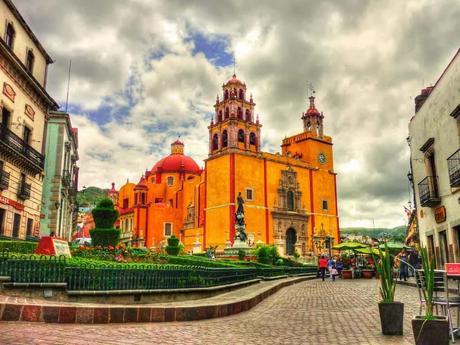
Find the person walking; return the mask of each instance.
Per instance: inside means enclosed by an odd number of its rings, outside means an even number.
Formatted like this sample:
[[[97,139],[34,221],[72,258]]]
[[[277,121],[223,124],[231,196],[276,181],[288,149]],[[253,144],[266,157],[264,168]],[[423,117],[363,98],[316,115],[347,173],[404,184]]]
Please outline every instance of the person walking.
[[[328,261],[323,254],[322,256],[321,254],[321,258],[319,260],[319,264],[320,272],[322,280],[323,281],[325,280],[325,276],[326,270],[328,266]]]
[[[339,258],[336,263],[337,274],[340,278],[341,277],[342,271],[344,267],[342,260]]]
[[[336,265],[333,265],[330,271],[331,276],[331,280],[334,281],[335,281],[336,276],[338,276],[338,271],[336,267]]]
[[[402,280],[407,281],[408,275],[408,261],[407,255],[405,249],[400,256],[399,259],[400,263],[399,272],[399,280]]]

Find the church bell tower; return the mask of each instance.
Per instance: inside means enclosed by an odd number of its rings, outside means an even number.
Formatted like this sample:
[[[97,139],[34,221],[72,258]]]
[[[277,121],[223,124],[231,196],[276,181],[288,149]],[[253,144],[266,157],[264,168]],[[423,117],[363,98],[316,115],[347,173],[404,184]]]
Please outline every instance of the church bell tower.
[[[254,119],[254,112],[255,104],[251,95],[248,101],[246,84],[238,79],[234,73],[230,80],[223,85],[223,91],[222,100],[217,96],[215,106],[215,115],[209,127],[209,157],[221,154],[233,149],[256,153],[260,151],[260,128],[262,127],[258,119]]]

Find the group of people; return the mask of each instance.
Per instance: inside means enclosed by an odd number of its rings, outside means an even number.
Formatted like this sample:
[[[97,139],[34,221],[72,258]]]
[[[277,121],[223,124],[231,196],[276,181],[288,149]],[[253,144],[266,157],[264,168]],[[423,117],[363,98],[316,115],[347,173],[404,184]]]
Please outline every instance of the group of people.
[[[398,268],[399,265],[399,280],[407,281],[408,277],[415,277],[415,269],[419,269],[421,265],[421,261],[419,253],[415,249],[409,253],[404,249],[403,251],[396,256],[396,261],[395,259],[393,267]]]
[[[319,267],[319,273],[322,279],[322,281],[324,281],[326,276],[326,272],[328,272],[332,281],[335,281],[336,277],[340,277],[343,269],[343,263],[341,259],[334,256],[329,258],[325,255],[323,253],[319,259],[318,265]]]

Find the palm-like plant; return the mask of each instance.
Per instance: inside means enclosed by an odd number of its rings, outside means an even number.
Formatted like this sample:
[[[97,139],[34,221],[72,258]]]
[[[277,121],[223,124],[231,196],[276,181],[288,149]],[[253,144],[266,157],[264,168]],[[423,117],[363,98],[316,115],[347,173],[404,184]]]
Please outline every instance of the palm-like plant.
[[[423,294],[424,299],[426,304],[425,311],[425,319],[433,319],[433,302],[434,280],[434,270],[435,266],[434,257],[429,257],[426,247],[422,247],[420,252],[422,261],[423,276],[422,283],[425,287],[421,289]]]
[[[396,281],[393,276],[393,272],[390,252],[385,242],[385,247],[383,252],[379,247],[379,254],[380,258],[374,258],[374,263],[375,261],[377,271],[380,277],[380,292],[382,299],[382,303],[390,303],[394,302],[395,289],[396,285]]]

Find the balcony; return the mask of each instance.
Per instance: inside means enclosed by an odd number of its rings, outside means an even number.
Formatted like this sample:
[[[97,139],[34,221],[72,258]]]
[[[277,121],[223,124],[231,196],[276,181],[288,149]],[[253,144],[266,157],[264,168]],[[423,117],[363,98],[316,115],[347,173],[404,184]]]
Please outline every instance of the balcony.
[[[44,156],[36,150],[26,143],[17,135],[5,126],[0,125],[0,149],[13,160],[16,164],[20,165],[25,169],[27,169],[36,174],[42,172],[44,168]]]
[[[24,200],[28,199],[30,198],[31,190],[31,184],[25,183],[26,182],[22,182],[19,184],[18,193],[17,195],[19,199]]]
[[[0,170],[0,190],[7,190],[9,186],[9,183],[10,173],[3,170]]]
[[[451,187],[460,187],[460,150],[459,148],[456,152],[447,159],[450,182]]]
[[[426,176],[420,183],[419,181],[418,186],[421,206],[426,207],[433,207],[438,206],[441,200],[439,196],[437,184],[437,179],[430,176]]]

